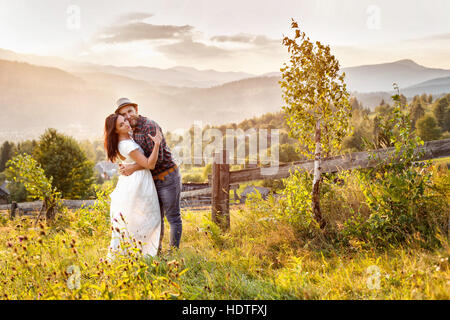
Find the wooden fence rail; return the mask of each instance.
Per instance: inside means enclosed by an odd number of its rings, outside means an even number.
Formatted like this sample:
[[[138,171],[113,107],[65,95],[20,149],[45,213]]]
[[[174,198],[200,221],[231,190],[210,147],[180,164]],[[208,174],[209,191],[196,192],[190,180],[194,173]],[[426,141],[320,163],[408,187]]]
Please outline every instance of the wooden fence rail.
[[[230,224],[229,205],[229,188],[230,184],[246,182],[255,180],[287,178],[292,170],[303,170],[309,172],[313,172],[314,164],[313,160],[295,162],[290,164],[280,164],[273,174],[266,174],[267,168],[258,167],[234,171],[229,172],[228,152],[224,150],[220,153],[215,153],[214,157],[213,170],[211,178],[212,204],[211,213],[212,221],[218,223],[223,230],[229,229]],[[392,159],[394,148],[385,148],[367,152],[359,152],[343,155],[325,158],[321,160],[322,173],[327,173],[366,168],[373,167],[378,164],[388,161],[401,161],[401,159]],[[419,147],[416,151],[423,153],[417,160],[420,161],[450,156],[450,139],[444,139],[442,140],[430,141]],[[372,153],[375,157],[369,157]]]
[[[197,190],[185,191],[181,193],[181,199],[187,199],[205,196],[211,196],[211,213],[212,221],[216,222],[222,229],[226,230],[230,227],[229,204],[230,199],[229,196],[230,189],[237,188],[236,184],[255,180],[287,178],[291,171],[298,170],[313,171],[313,160],[294,162],[290,164],[283,164],[278,166],[273,174],[267,174],[267,168],[259,167],[233,171],[229,170],[228,152],[224,150],[219,153],[215,153],[210,180],[209,187]],[[358,152],[332,157],[322,159],[321,165],[323,173],[337,172],[347,170],[359,169],[372,167],[387,160],[392,161],[391,155],[395,148],[388,148],[365,152]],[[423,153],[418,161],[433,159],[450,156],[450,139],[445,139],[427,142],[416,150]],[[64,200],[63,205],[71,209],[79,208],[83,205],[88,206],[95,204],[95,200]],[[23,212],[40,209],[42,205],[41,201],[25,203],[17,203],[17,208]],[[11,204],[6,205],[0,205],[0,210],[11,210]],[[371,158],[369,154],[373,154],[376,156]],[[394,161],[401,161],[401,159],[397,159]]]

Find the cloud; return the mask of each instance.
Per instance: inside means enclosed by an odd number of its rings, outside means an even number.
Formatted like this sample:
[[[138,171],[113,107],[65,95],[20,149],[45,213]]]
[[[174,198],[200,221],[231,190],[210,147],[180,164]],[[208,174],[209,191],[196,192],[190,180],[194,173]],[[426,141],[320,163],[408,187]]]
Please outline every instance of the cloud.
[[[140,12],[131,12],[120,16],[115,22],[121,24],[126,23],[142,21],[146,19],[154,16],[154,15],[150,13]]]
[[[195,42],[191,39],[186,39],[176,43],[160,46],[156,49],[170,58],[179,59],[190,59],[215,58],[219,58],[228,57],[231,53],[230,51],[214,46],[207,45],[199,42]]]
[[[266,36],[262,35],[256,35],[240,33],[235,35],[222,35],[214,36],[210,38],[211,41],[220,42],[229,42],[238,43],[251,44],[257,46],[264,46],[276,44],[280,44],[282,40],[271,39]]]
[[[157,25],[140,22],[134,22],[122,25],[112,26],[104,28],[97,37],[97,42],[112,43],[121,43],[125,42],[149,40],[164,39],[179,39],[187,37],[190,37],[194,28],[188,25],[181,26],[167,25]]]

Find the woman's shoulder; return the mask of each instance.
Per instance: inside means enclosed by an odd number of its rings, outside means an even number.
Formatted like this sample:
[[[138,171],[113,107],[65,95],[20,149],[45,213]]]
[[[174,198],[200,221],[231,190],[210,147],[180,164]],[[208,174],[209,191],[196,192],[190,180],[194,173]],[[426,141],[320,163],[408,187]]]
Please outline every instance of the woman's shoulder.
[[[122,150],[127,154],[132,151],[139,147],[139,146],[134,140],[130,139],[125,139],[127,140],[123,140],[119,141],[119,146],[118,144],[119,151]]]

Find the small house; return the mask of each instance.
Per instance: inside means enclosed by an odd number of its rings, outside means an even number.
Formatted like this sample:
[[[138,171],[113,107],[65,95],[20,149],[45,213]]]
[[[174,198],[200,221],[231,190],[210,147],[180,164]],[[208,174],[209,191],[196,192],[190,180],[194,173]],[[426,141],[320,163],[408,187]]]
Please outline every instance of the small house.
[[[8,204],[10,199],[10,193],[7,188],[7,184],[5,181],[0,187],[0,204]]]

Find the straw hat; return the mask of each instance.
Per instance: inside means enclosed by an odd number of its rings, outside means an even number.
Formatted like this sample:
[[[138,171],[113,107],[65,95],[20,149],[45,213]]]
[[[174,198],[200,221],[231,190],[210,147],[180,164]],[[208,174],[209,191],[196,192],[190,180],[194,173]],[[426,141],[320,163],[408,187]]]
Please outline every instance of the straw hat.
[[[129,105],[136,107],[139,106],[135,103],[131,102],[131,100],[127,98],[121,98],[117,100],[116,104],[116,108],[115,113],[118,113],[120,109],[126,106],[130,106]]]

